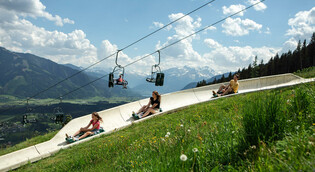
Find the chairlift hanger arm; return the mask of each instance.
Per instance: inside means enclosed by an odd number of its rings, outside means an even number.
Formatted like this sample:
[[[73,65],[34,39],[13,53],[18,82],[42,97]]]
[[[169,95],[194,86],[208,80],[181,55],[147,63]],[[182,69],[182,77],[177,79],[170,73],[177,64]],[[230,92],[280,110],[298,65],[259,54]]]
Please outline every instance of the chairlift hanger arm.
[[[156,66],[159,66],[160,64],[160,50],[157,50],[159,56],[159,60],[158,64],[154,65]]]
[[[122,66],[118,64],[117,60],[118,62],[118,55],[121,50],[118,50],[116,54],[116,58],[115,62],[118,67],[121,68],[122,68]]]

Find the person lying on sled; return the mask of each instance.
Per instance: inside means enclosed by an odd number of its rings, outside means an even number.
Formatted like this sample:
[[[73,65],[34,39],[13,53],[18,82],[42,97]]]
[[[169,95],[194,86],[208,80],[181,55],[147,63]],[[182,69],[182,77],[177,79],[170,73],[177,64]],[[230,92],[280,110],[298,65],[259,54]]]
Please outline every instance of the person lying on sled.
[[[100,125],[100,121],[103,122],[102,119],[97,112],[93,112],[91,116],[92,118],[89,123],[86,127],[81,127],[80,130],[79,130],[72,136],[68,136],[66,133],[66,137],[69,138],[75,139],[74,140],[74,141],[82,139],[90,135],[94,135],[98,133],[99,133]],[[80,134],[82,131],[84,134],[78,138],[74,137]],[[92,124],[92,128],[88,128],[91,126]]]

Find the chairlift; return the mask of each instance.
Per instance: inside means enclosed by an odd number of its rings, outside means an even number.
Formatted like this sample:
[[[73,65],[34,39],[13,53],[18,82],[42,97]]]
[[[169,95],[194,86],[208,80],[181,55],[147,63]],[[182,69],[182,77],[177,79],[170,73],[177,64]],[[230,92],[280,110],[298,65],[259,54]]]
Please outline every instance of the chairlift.
[[[60,123],[62,124],[64,120],[64,113],[61,107],[59,106],[55,108],[54,108],[53,112],[55,116],[56,117],[52,119],[54,120],[56,124]],[[60,105],[62,102],[62,97],[60,97]]]
[[[108,87],[114,87],[114,85],[122,85],[124,89],[127,89],[128,81],[125,80],[124,77],[125,70],[123,66],[122,66],[117,63],[118,55],[118,53],[122,50],[118,50],[116,55],[116,59],[115,61],[116,65],[113,70],[114,71],[109,74],[109,80]],[[122,69],[122,73],[119,74],[119,78],[118,79],[114,79],[114,73],[116,69],[117,68]]]
[[[22,120],[22,124],[24,125],[28,123],[36,123],[37,121],[37,119],[36,118],[30,119],[27,118],[34,113],[31,112],[35,110],[34,109],[30,107],[29,108],[29,104],[28,102],[30,98],[27,98],[27,105],[25,113],[23,116]]]
[[[159,55],[159,60],[158,64],[153,65],[151,68],[151,73],[150,77],[146,78],[146,81],[151,83],[155,83],[155,86],[163,86],[164,80],[164,73],[162,73],[160,67],[159,68],[160,62],[160,52],[159,50],[157,51]]]

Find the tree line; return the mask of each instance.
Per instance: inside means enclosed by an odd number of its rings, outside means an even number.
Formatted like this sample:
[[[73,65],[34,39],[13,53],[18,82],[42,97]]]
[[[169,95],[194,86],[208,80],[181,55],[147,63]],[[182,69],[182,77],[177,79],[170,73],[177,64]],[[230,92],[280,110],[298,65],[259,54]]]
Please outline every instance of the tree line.
[[[262,59],[258,65],[258,58],[256,55],[253,62],[247,68],[239,69],[235,72],[230,72],[228,76],[225,78],[224,73],[220,79],[215,78],[212,82],[208,82],[208,83],[204,80],[198,82],[196,87],[218,83],[226,82],[230,81],[233,77],[233,73],[239,73],[241,78],[245,79],[264,76],[274,75],[288,73],[292,73],[302,69],[310,67],[315,66],[315,32],[314,32],[308,45],[306,45],[306,40],[303,41],[303,45],[299,40],[297,47],[293,52],[290,49],[287,53],[283,53],[280,57],[277,53],[274,57],[272,57],[265,65]]]

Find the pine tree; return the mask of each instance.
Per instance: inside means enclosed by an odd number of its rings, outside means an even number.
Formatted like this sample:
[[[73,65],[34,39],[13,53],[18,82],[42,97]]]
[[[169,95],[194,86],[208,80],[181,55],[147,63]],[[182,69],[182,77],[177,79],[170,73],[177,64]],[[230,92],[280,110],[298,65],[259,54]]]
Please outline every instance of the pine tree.
[[[233,77],[231,72],[230,72],[227,79],[228,81],[232,79]]]
[[[299,40],[296,50],[297,58],[299,63],[298,67],[301,71],[302,69],[302,64],[301,49],[301,41]]]
[[[315,66],[315,33],[314,31],[310,42],[307,47],[309,56],[309,60],[310,66]]]
[[[225,82],[225,78],[224,74],[223,74],[220,80],[220,82]]]
[[[309,62],[308,58],[309,59],[307,51],[306,43],[306,39],[304,39],[303,44],[301,51],[302,66],[302,68],[306,68],[309,67]]]
[[[265,70],[264,66],[265,66],[263,62],[263,59],[262,59],[259,65],[259,76],[263,76],[267,75],[265,74]]]
[[[253,62],[253,66],[251,71],[250,72],[251,78],[257,77],[259,74],[259,66],[257,64],[257,57],[256,55]]]

